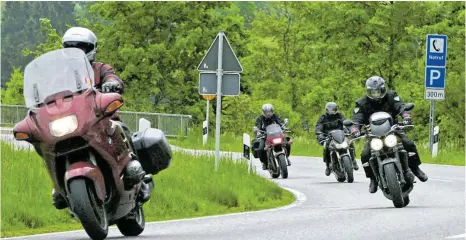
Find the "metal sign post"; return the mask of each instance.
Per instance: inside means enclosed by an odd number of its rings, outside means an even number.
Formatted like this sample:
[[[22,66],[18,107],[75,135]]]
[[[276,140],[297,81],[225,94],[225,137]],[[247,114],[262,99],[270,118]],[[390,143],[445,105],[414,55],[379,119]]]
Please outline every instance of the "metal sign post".
[[[235,96],[239,95],[239,90],[240,86],[239,81],[239,73],[243,71],[243,70],[236,56],[223,31],[220,31],[214,41],[211,45],[207,53],[199,64],[198,69],[200,71],[199,92],[200,94],[216,94],[217,98],[216,111],[216,133],[215,170],[218,170],[218,167],[220,155],[220,134],[221,112],[221,96]],[[212,79],[214,73],[217,77],[216,85],[214,85]],[[223,80],[227,81],[224,87],[222,87],[223,83]],[[214,93],[212,87],[216,86],[216,92]],[[223,79],[224,72],[227,76]],[[228,80],[229,76],[232,80]],[[217,67],[215,70],[215,64]]]
[[[223,72],[222,63],[221,59],[223,59],[223,32],[220,32],[218,36],[219,36],[218,58],[221,61],[217,61],[218,65],[217,70],[217,92],[216,119],[216,142],[215,163],[215,170],[218,170],[218,164],[220,156],[220,132],[221,110],[221,97],[222,93],[221,92],[222,78]]]
[[[214,99],[215,97],[215,95],[202,95],[204,99],[208,100],[206,101],[206,119],[203,124],[203,145],[205,145],[207,141],[208,137],[208,133],[209,117],[209,112],[210,100]]]
[[[445,100],[445,91],[446,69],[447,45],[448,38],[446,35],[426,34],[426,56],[425,79],[425,99],[431,101],[429,123],[429,147],[431,151],[433,151],[434,135],[435,115],[434,111],[435,109],[435,100]]]

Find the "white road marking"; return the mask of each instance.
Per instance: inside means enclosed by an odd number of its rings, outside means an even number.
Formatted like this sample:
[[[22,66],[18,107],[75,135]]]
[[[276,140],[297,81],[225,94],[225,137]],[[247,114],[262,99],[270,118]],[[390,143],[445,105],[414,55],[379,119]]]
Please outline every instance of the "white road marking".
[[[446,239],[460,239],[461,238],[466,239],[466,233],[464,234],[463,234],[452,236],[446,237]]]

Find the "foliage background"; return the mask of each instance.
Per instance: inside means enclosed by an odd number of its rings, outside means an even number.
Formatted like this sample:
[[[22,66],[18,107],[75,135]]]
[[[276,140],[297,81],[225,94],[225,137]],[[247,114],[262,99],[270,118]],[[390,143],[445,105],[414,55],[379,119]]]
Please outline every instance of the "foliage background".
[[[198,72],[196,68],[218,31],[224,30],[244,69],[242,76],[241,95],[237,97],[223,97],[222,112],[222,131],[239,134],[249,132],[256,116],[260,114],[260,106],[266,102],[272,102],[279,116],[290,118],[291,128],[300,136],[313,136],[313,128],[327,101],[335,101],[346,116],[351,117],[355,100],[364,95],[364,81],[372,75],[382,75],[390,88],[396,90],[404,102],[414,102],[414,123],[418,126],[413,135],[415,141],[428,142],[429,101],[424,100],[425,39],[427,33],[448,34],[446,101],[436,102],[436,121],[441,129],[441,144],[453,147],[464,147],[465,105],[464,92],[465,66],[465,3],[461,2],[402,2],[8,2],[2,3],[2,100],[6,104],[22,104],[22,70],[32,58],[43,52],[60,47],[61,36],[69,25],[89,26],[97,35],[99,40],[97,59],[112,65],[127,84],[125,110],[191,114],[195,123],[201,123],[205,117],[205,101],[198,93]],[[215,127],[215,101],[212,102],[210,126]]]

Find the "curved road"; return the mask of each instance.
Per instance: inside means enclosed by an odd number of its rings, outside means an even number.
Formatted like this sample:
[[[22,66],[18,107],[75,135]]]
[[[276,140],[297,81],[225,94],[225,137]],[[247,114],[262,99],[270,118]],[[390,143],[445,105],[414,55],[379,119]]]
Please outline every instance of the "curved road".
[[[187,239],[191,240],[244,239],[250,240],[277,239],[304,239],[309,240],[326,239],[358,240],[407,239],[414,240],[465,239],[465,167],[422,164],[422,169],[429,175],[429,180],[423,183],[418,180],[410,196],[411,202],[406,208],[398,209],[393,207],[392,202],[385,198],[379,190],[374,195],[368,192],[368,179],[366,179],[360,164],[360,169],[355,173],[355,183],[338,183],[333,175],[324,176],[324,164],[321,159],[306,157],[291,157],[292,165],[289,169],[289,178],[272,180],[281,186],[295,190],[299,201],[284,208],[254,212],[188,219],[147,223],[145,231],[139,237],[123,239],[155,239],[162,240]],[[64,233],[45,234],[5,239],[89,239],[84,231],[73,231]],[[111,228],[107,239],[119,239],[123,237],[116,227]],[[270,179],[268,172],[262,171],[258,159],[254,159],[253,163],[261,174]]]

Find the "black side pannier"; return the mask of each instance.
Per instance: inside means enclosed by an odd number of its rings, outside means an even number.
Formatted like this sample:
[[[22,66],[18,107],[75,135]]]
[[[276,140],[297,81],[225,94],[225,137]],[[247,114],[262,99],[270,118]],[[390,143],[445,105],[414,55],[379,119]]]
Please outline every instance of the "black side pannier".
[[[146,173],[155,174],[169,167],[171,163],[172,157],[172,153],[171,148],[164,134],[161,130],[153,128],[149,128],[141,132],[137,132],[133,134],[132,138],[133,144],[137,153],[139,160],[143,168]]]

